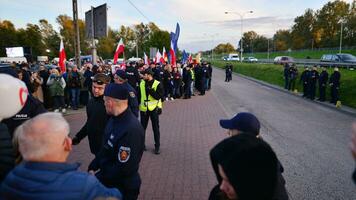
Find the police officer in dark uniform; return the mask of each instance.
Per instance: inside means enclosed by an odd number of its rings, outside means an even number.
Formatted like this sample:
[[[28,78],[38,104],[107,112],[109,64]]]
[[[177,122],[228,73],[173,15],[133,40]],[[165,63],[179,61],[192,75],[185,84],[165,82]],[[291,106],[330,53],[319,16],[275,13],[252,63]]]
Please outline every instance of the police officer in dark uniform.
[[[115,74],[114,77],[114,79],[115,83],[119,84],[123,84],[126,88],[127,86],[128,94],[129,92],[128,99],[129,107],[134,115],[137,117],[138,117],[139,110],[139,106],[138,102],[137,93],[135,89],[128,83],[127,74],[124,70],[118,69]]]
[[[319,78],[319,74],[317,70],[316,66],[314,66],[312,72],[311,70],[308,83],[309,85],[309,95],[308,95],[311,100],[314,100],[315,99],[316,89],[316,85],[317,81]]]
[[[300,82],[302,82],[303,86],[303,96],[304,98],[307,97],[308,93],[308,81],[310,72],[308,67],[306,66],[305,65],[304,71],[302,73],[300,78]]]
[[[336,104],[339,99],[339,93],[340,81],[341,75],[338,68],[336,67],[335,66],[333,74],[330,77],[329,84],[331,87],[331,99],[330,103]]]
[[[212,72],[213,70],[210,62],[207,63],[208,71],[207,84],[207,88],[205,89],[210,90],[211,88],[212,74]]]
[[[322,71],[320,74],[318,84],[319,82],[319,99],[317,100],[321,101],[325,101],[326,99],[326,90],[328,79],[328,71],[327,73],[325,66],[324,68],[323,66]]]
[[[205,95],[206,87],[208,72],[207,63],[204,61],[202,64],[200,72],[201,72],[200,85],[200,95]]]
[[[289,76],[290,78],[289,72],[290,68],[289,70],[290,66],[289,63],[285,63],[284,66],[284,70],[283,74],[284,76],[285,84],[284,88],[287,89],[288,89],[289,81]]]
[[[86,107],[87,119],[85,124],[72,140],[72,144],[75,145],[79,144],[82,139],[88,136],[89,143],[90,149],[92,154],[97,155],[99,152],[102,146],[103,137],[105,128],[109,117],[106,112],[103,98],[104,92],[106,85],[110,83],[110,77],[102,73],[99,73],[94,76],[92,80],[92,90],[93,98],[90,99]]]
[[[144,137],[144,130],[136,117],[132,113],[128,106],[128,93],[127,89],[124,85],[112,83],[106,86],[104,94],[105,107],[108,114],[112,116],[109,120],[105,129],[105,133],[103,142],[103,146],[97,156],[90,164],[88,168],[89,172],[93,174],[107,187],[114,187],[119,189],[122,193],[125,200],[134,200],[138,198],[141,183],[141,179],[138,171],[139,169],[139,164],[143,153]]]
[[[192,94],[191,93],[192,76],[191,70],[192,64],[190,64],[186,66],[183,71],[183,75],[184,89],[184,99],[190,99]]]
[[[130,64],[126,67],[125,71],[126,73],[126,77],[128,82],[136,91],[137,93],[138,89],[138,83],[140,82],[140,78],[138,70],[136,67],[136,63],[134,62],[130,62]]]

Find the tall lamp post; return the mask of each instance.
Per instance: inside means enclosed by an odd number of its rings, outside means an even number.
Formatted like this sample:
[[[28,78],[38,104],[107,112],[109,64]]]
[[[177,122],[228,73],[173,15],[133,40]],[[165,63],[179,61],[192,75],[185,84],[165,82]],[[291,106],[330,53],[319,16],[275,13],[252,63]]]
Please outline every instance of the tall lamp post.
[[[240,53],[241,51],[240,56],[240,62],[242,62],[243,54],[243,18],[245,14],[253,13],[252,9],[251,11],[248,11],[241,14],[238,12],[226,11],[225,14],[234,14],[240,16],[241,26],[241,38]]]
[[[340,42],[339,53],[341,53],[342,49],[342,44],[343,30],[343,25],[345,22],[345,20],[344,19],[340,19],[339,22],[341,24],[340,37]]]
[[[212,38],[212,43],[211,56],[211,60],[214,60],[214,53],[213,55],[214,47],[214,37],[220,35],[217,33],[210,35],[206,33],[202,34],[205,36],[211,36]]]

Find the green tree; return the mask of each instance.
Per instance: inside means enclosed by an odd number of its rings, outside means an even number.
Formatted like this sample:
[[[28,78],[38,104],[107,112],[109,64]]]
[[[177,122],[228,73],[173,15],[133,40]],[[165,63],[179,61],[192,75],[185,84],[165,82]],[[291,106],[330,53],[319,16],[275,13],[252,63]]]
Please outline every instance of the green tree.
[[[311,48],[316,43],[318,47],[318,43],[314,42],[317,41],[314,37],[313,31],[316,29],[315,24],[315,18],[314,13],[312,9],[307,9],[303,15],[299,16],[294,19],[294,24],[291,31],[292,43],[292,48],[294,49]]]
[[[2,57],[6,57],[6,54],[5,47],[17,46],[18,45],[17,36],[17,32],[12,22],[7,20],[1,21],[0,19],[0,56]]]
[[[227,53],[231,53],[235,52],[235,49],[232,44],[228,43],[224,44],[223,43],[219,44],[213,49],[214,53],[218,54]],[[206,52],[206,54],[210,54],[211,52],[211,50],[210,50]]]
[[[288,49],[291,48],[291,34],[289,30],[278,30],[273,37],[274,44],[277,51],[283,51]]]
[[[48,21],[44,19],[40,19],[42,20],[39,20],[39,25],[42,36],[43,41],[42,42],[44,43],[44,47],[42,48],[46,49],[46,53],[50,58],[58,57],[59,47],[60,42],[60,38],[57,32],[54,30],[52,25],[48,23]],[[48,53],[47,51],[48,49],[49,51]]]

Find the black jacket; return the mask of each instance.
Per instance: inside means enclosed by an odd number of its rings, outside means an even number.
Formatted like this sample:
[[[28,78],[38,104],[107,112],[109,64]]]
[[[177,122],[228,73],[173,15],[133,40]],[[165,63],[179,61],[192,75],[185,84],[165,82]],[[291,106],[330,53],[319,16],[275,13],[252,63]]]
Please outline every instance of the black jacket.
[[[128,109],[118,116],[112,117],[109,120],[105,130],[104,141],[102,149],[93,161],[89,164],[88,170],[101,170],[95,175],[105,186],[110,187],[118,186],[132,189],[136,189],[140,187],[141,181],[138,171],[141,158],[143,153],[144,143],[144,130],[137,118],[132,113],[130,109]]]
[[[32,118],[39,114],[46,112],[47,112],[42,103],[31,95],[32,94],[29,94],[26,102],[23,108],[16,114],[12,117],[4,120],[3,121],[7,126],[11,135],[12,136],[16,128],[21,125],[21,124],[27,120]]]
[[[323,71],[320,73],[319,80],[319,85],[323,86],[327,86],[326,85],[328,81],[328,72],[327,71]]]
[[[4,123],[0,123],[0,183],[2,182],[8,173],[10,171],[14,168],[15,164],[15,154],[12,143],[12,140],[7,128],[7,127]]]
[[[339,87],[340,85],[340,80],[341,76],[340,72],[336,71],[334,71],[334,73],[330,76],[329,83],[332,84],[333,87]]]
[[[78,142],[84,138],[84,137],[88,136],[89,144],[91,152],[95,155],[99,152],[102,146],[104,131],[109,117],[106,112],[106,110],[104,104],[103,96],[99,97],[95,97],[89,100],[86,109],[87,116],[87,120],[85,124],[81,129],[76,135],[76,137],[79,141]]]
[[[136,68],[132,66],[128,66],[125,71],[126,73],[126,77],[128,81],[128,82],[136,91],[139,81],[140,83],[140,77],[137,69]]]

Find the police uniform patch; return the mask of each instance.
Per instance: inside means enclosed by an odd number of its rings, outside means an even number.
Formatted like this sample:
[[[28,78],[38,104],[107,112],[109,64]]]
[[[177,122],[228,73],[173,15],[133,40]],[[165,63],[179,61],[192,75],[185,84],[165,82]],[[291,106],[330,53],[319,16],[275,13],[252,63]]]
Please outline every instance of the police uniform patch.
[[[135,98],[135,93],[133,92],[129,92],[129,94],[131,98]]]
[[[123,163],[127,162],[128,161],[130,157],[130,153],[131,149],[128,147],[121,146],[119,149],[118,158],[119,161]]]

